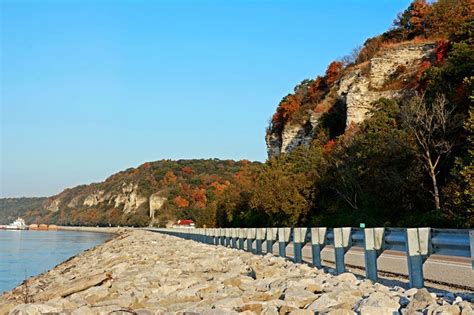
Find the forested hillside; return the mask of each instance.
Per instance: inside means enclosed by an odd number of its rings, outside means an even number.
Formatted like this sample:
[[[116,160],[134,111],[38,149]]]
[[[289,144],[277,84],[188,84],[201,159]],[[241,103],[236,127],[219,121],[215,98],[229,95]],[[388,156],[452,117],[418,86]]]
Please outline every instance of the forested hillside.
[[[14,215],[22,215],[28,223],[45,223],[63,225],[116,225],[145,226],[151,224],[158,226],[164,226],[178,219],[194,219],[198,225],[213,225],[215,221],[215,201],[230,185],[239,182],[242,173],[260,164],[254,162],[211,159],[209,160],[180,160],[176,161],[166,160],[145,163],[137,168],[131,168],[108,177],[104,182],[80,186],[65,190],[59,194],[48,198],[38,199],[36,203],[22,203],[22,207],[17,207]],[[18,204],[22,200],[11,198],[2,200],[1,214],[8,210],[10,219],[13,207],[11,199]],[[3,207],[7,204],[12,204],[8,209]]]
[[[417,0],[395,19],[392,29],[381,35],[368,39],[362,47],[354,50],[352,54],[329,64],[325,75],[303,81],[295,87],[294,92],[284,97],[278,106],[267,130],[268,161],[258,171],[245,173],[247,180],[226,190],[218,204],[218,224],[225,226],[304,225],[321,226],[357,226],[361,221],[371,226],[417,226],[474,227],[473,133],[474,33],[473,4],[472,0],[440,0],[433,3]]]
[[[25,197],[21,198],[0,198],[0,224],[7,224],[13,222],[18,216],[22,216],[30,210],[42,207],[43,203],[48,199],[43,197],[35,198],[28,198]]]

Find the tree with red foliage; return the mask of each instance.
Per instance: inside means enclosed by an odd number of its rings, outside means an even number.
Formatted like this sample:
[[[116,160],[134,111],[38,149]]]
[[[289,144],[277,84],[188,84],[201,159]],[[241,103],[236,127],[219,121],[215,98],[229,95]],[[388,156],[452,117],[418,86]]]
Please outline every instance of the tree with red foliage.
[[[402,35],[402,39],[412,39],[417,36],[424,35],[425,33],[426,19],[431,9],[430,3],[429,5],[426,0],[414,0],[411,4],[403,13],[399,14],[397,18],[394,22],[394,26],[401,31]]]
[[[447,55],[447,53],[449,49],[449,41],[447,40],[441,40],[436,43],[435,56],[436,54],[436,62],[438,63],[442,63],[445,59]]]
[[[195,202],[202,202],[205,204],[207,200],[205,192],[206,192],[205,189],[201,188],[201,189],[194,190],[192,193],[192,198],[193,198]]]
[[[330,140],[324,145],[323,149],[325,153],[330,153],[334,148],[336,144],[335,140],[332,139]]]
[[[340,78],[342,67],[343,69],[343,63],[339,61],[335,61],[331,62],[326,71],[325,76],[326,83],[328,87],[330,87]]]
[[[185,174],[192,174],[194,172],[192,168],[187,166],[184,167],[180,170]]]
[[[277,129],[282,128],[282,127],[300,107],[300,104],[296,97],[292,94],[288,94],[280,103],[275,114],[273,115],[272,122],[273,126]]]
[[[315,103],[319,102],[324,95],[327,89],[327,85],[326,81],[323,77],[319,76],[309,85],[307,94],[308,100],[314,103]]]

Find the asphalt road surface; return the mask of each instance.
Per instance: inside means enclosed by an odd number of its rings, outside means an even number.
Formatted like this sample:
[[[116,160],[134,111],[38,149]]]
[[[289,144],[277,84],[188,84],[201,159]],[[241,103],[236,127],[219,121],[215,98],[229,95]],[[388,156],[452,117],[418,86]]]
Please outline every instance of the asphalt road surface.
[[[449,256],[433,255],[423,264],[425,282],[439,283],[449,287],[466,289],[470,291],[474,291],[474,271],[472,267],[470,258]],[[397,251],[384,251],[378,259],[379,278],[398,278],[399,284],[408,283],[408,274],[406,253]],[[357,247],[353,247],[345,254],[345,261],[347,270],[358,274],[365,275],[364,266],[364,252],[362,248]],[[323,250],[321,254],[323,266],[334,268],[334,250],[332,246],[326,246]],[[312,259],[311,252],[311,245],[307,244],[303,249],[303,260],[310,263]],[[290,243],[286,249],[287,257],[293,257],[293,247]],[[274,243],[273,254],[278,254],[278,244]],[[264,241],[262,248],[265,254],[266,246]]]

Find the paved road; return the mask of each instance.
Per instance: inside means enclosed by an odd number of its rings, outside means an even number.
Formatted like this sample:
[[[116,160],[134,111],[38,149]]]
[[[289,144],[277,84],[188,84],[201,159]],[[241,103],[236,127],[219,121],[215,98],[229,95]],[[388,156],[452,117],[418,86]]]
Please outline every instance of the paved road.
[[[436,255],[432,255],[424,264],[424,272],[425,280],[450,285],[454,287],[463,287],[468,289],[474,291],[474,271],[471,266],[471,262],[469,258]],[[399,275],[407,279],[402,282],[407,282],[408,273],[406,256],[404,252],[392,251],[386,251],[378,258],[378,267],[379,271]],[[363,270],[356,271],[359,269],[364,269],[364,252],[362,248],[357,247],[353,247],[345,254],[345,261],[348,268],[352,272],[364,274]],[[333,267],[334,260],[334,250],[332,246],[326,246],[322,252],[323,265]],[[303,249],[303,259],[308,262],[311,262],[311,247],[308,243]],[[287,257],[293,257],[293,247],[290,243],[286,249]],[[273,250],[274,254],[278,254],[278,244],[274,244]],[[266,246],[264,241],[263,248],[265,253]]]

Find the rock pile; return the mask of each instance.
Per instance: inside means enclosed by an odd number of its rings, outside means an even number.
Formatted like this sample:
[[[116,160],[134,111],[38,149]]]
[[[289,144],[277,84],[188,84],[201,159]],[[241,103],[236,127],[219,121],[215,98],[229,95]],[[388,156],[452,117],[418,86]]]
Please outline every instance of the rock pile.
[[[45,313],[88,314],[161,314],[165,313],[196,314],[328,314],[335,315],[358,314],[451,314],[474,315],[472,305],[458,297],[438,297],[424,289],[419,290],[413,289],[407,290],[397,287],[388,287],[366,280],[361,280],[349,273],[334,276],[306,265],[296,264],[284,259],[270,255],[258,256],[239,250],[207,245],[144,231],[131,231],[79,255],[36,277],[30,279],[12,291],[0,297],[0,314],[41,314]]]

